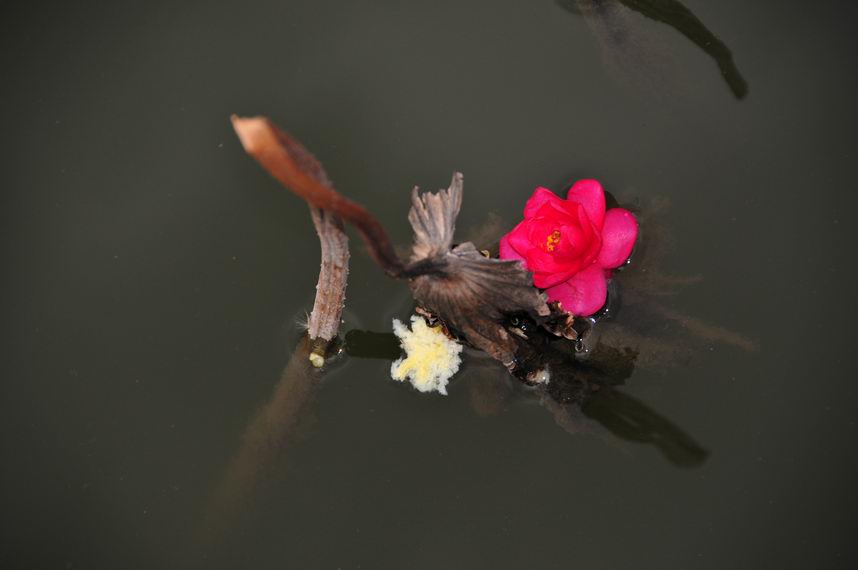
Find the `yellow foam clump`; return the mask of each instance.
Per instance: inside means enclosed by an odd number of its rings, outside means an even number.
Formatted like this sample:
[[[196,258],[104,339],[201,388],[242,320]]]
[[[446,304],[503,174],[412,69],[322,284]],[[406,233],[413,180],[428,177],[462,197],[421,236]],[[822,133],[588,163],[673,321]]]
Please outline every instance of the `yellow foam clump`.
[[[460,354],[463,348],[460,344],[448,338],[439,327],[428,327],[422,317],[415,315],[411,317],[411,330],[398,319],[393,319],[393,329],[407,355],[394,362],[391,367],[391,376],[396,380],[403,381],[408,379],[415,388],[422,392],[436,391],[444,395],[447,395],[446,387],[450,378],[458,371],[461,363]]]

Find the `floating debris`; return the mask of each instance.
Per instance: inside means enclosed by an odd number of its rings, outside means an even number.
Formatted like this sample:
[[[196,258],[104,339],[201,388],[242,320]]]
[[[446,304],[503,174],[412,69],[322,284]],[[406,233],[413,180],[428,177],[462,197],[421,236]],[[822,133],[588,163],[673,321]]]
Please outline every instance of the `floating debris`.
[[[444,395],[447,395],[446,387],[450,378],[460,369],[462,345],[446,336],[441,327],[429,327],[423,318],[415,314],[411,318],[411,329],[397,319],[393,319],[393,331],[400,340],[401,347],[405,350],[406,356],[395,361],[391,367],[391,375],[393,379],[401,381],[409,380],[415,388],[422,392],[436,391]]]

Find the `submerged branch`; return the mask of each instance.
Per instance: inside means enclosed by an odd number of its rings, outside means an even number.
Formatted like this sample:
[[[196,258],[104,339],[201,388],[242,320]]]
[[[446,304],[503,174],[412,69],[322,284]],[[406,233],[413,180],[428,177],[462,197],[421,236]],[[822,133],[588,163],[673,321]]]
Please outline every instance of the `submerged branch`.
[[[740,100],[747,96],[749,89],[748,84],[736,66],[732,53],[728,46],[711,31],[705,25],[695,14],[678,0],[555,0],[560,7],[572,13],[582,15],[593,23],[597,22],[605,29],[617,36],[615,43],[621,43],[628,34],[629,25],[618,18],[617,7],[623,6],[652,20],[670,26],[696,45],[714,60],[733,95]]]
[[[736,66],[730,49],[695,16],[690,10],[677,0],[621,0],[625,6],[653,20],[664,23],[672,27],[691,41],[716,61],[717,65],[734,96],[738,99],[743,99],[748,93],[748,85]]]

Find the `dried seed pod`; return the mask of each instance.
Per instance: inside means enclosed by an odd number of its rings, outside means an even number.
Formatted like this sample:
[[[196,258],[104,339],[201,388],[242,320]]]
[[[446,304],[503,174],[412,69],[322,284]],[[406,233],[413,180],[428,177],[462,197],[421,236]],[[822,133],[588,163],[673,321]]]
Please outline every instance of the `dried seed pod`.
[[[516,367],[516,355],[520,343],[505,329],[504,322],[509,315],[521,313],[537,320],[549,316],[550,312],[544,295],[533,286],[531,275],[518,262],[486,258],[470,241],[452,247],[455,223],[462,201],[463,175],[455,172],[448,190],[419,195],[415,187],[412,197],[412,208],[408,216],[416,235],[411,261],[406,270],[415,299],[476,347],[485,351],[511,369]]]

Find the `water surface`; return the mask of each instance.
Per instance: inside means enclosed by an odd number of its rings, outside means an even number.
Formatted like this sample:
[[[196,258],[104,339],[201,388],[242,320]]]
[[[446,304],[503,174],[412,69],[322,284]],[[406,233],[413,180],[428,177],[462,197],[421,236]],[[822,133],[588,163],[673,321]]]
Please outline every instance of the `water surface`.
[[[854,568],[858,559],[853,536],[858,472],[855,439],[853,224],[856,133],[855,13],[838,2],[682,3],[729,51],[746,93],[687,32],[619,2],[599,2],[602,12],[568,10],[568,2],[476,2],[340,3],[250,0],[245,2],[37,3],[8,8],[0,26],[3,91],[2,209],[6,271],[2,397],[2,558],[7,568]],[[404,248],[411,238],[405,217],[411,187],[441,188],[455,169],[465,172],[465,200],[458,231],[466,239],[495,219],[494,237],[517,222],[524,202],[537,184],[559,191],[572,179],[596,176],[620,202],[641,212],[643,246],[657,244],[617,279],[621,299],[613,342],[640,352],[615,401],[588,417],[552,407],[508,381],[504,371],[472,354],[444,397],[424,395],[389,380],[389,359],[346,357],[319,380],[291,362],[315,285],[319,253],[307,209],[245,157],[227,119],[231,113],[269,115],[317,153],[340,191],[370,207]],[[383,277],[355,238],[344,329],[389,333],[392,318],[406,319],[412,310],[406,286]]]

